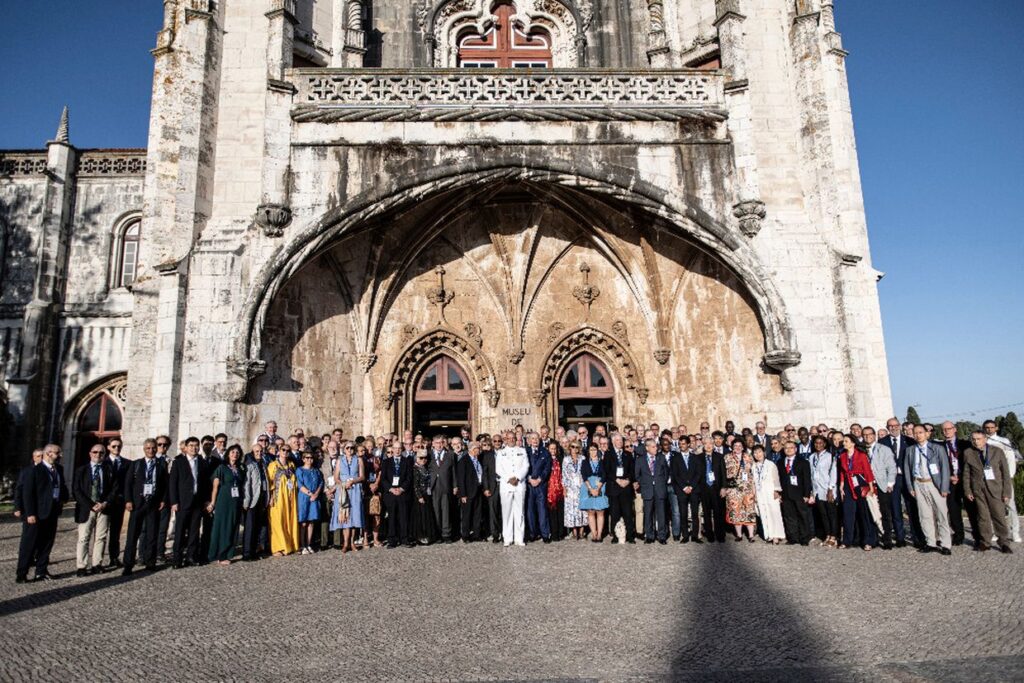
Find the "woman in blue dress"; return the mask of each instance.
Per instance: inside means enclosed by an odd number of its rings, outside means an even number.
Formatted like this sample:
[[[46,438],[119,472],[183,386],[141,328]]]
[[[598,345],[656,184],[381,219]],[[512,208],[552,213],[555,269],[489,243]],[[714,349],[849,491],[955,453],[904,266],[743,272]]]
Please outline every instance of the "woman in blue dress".
[[[583,485],[580,490],[580,498],[579,509],[588,512],[591,541],[597,543],[601,543],[603,539],[604,516],[609,504],[605,488],[605,480],[600,453],[597,445],[591,444],[588,447],[588,454],[581,468],[580,474],[583,480]]]
[[[330,523],[331,532],[340,529],[342,533],[342,554],[359,548],[354,545],[355,529],[363,529],[362,485],[365,479],[363,459],[357,456],[354,442],[345,442],[342,455],[338,458],[334,477],[338,487],[347,493],[347,511],[341,507],[341,499],[345,496],[336,496],[334,509]]]
[[[310,554],[314,551],[311,549],[313,529],[319,519],[319,496],[323,493],[324,485],[323,476],[319,469],[314,467],[314,455],[310,452],[305,450],[302,454],[302,466],[296,472],[296,477],[298,489],[298,518],[300,530],[301,554]]]

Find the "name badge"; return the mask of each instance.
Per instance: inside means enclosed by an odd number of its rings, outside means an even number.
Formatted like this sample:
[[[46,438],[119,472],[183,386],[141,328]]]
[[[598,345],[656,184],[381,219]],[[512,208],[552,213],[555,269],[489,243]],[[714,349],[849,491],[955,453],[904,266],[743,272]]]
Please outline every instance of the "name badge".
[[[898,475],[902,476],[903,472],[901,467],[897,467],[896,471],[897,475]]]
[[[152,496],[154,492],[155,488],[155,484],[146,483],[148,484],[144,484],[144,488],[143,493],[144,496]]]
[[[933,463],[929,463],[929,472],[934,475],[938,475],[939,473],[939,468],[938,464]]]
[[[958,461],[954,459],[953,459],[951,463],[952,465],[952,474],[957,477],[959,470]]]
[[[426,491],[426,495],[430,496],[431,494],[432,496],[432,487],[427,487]]]
[[[861,484],[861,480],[860,476],[856,475],[852,475],[852,482],[853,486],[860,486]]]
[[[671,484],[672,483],[672,479],[670,475],[668,478],[667,476],[667,484]]]
[[[714,472],[709,472],[707,478],[708,482],[713,484],[716,481]]]
[[[394,476],[392,480],[392,487],[395,488],[399,487],[399,483],[400,477],[396,476]]]
[[[741,480],[742,482],[746,482],[748,479],[748,475],[746,472],[742,472],[741,475]]]
[[[624,478],[624,467],[617,467],[616,470],[616,478]]]
[[[790,479],[790,485],[793,486],[798,486],[798,478],[796,475],[792,475],[788,478]]]
[[[371,473],[369,476],[369,482],[371,483],[375,483],[377,478],[377,477],[376,473]]]
[[[986,480],[995,480],[995,475],[993,467],[984,467],[984,475]]]
[[[330,487],[334,487],[335,485],[335,479],[332,475],[327,478],[327,486]]]
[[[236,485],[231,488],[231,497],[234,498],[238,498],[239,496],[239,489]]]

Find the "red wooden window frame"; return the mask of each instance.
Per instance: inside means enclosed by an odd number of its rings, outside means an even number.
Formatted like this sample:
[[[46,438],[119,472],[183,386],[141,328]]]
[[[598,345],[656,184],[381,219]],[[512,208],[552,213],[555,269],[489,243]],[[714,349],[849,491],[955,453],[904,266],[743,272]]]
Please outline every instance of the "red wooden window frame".
[[[596,399],[609,399],[614,398],[614,388],[612,384],[611,376],[605,364],[589,353],[584,353],[579,356],[568,365],[563,372],[559,384],[559,399],[568,399],[585,398]],[[566,382],[574,368],[576,370],[579,387],[566,387]],[[596,370],[604,380],[604,386],[593,386],[591,370]]]
[[[469,34],[461,36],[458,42],[458,57],[459,65],[495,68],[513,68],[517,67],[548,68],[552,63],[551,41],[547,32],[537,31],[527,34],[512,23],[513,6],[504,4],[497,7],[494,13],[497,19],[493,26],[482,35],[476,34]]]
[[[422,372],[417,381],[415,396],[415,402],[467,402],[471,400],[472,391],[466,374],[458,363],[448,356],[439,356]],[[436,371],[437,382],[434,389],[423,389],[432,369]],[[462,383],[462,389],[452,388],[451,373]],[[443,377],[444,381],[440,381]]]

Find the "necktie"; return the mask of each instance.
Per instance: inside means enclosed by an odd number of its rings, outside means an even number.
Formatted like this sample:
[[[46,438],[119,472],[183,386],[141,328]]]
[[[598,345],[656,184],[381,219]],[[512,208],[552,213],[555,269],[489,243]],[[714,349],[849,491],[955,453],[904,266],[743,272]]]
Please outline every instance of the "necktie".
[[[792,465],[792,459],[787,457],[786,466],[787,473],[791,473]]]
[[[98,465],[94,465],[92,471],[92,477],[90,493],[90,497],[95,501],[100,497],[100,469]]]

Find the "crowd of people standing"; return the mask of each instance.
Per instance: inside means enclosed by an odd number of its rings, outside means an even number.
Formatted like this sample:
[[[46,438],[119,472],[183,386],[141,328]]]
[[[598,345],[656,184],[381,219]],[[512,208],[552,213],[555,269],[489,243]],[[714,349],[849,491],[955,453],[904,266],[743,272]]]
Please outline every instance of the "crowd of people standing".
[[[182,439],[173,458],[168,435],[145,440],[137,460],[124,457],[119,436],[90,448],[88,462],[75,469],[70,487],[65,483],[59,446],[48,444],[18,476],[14,512],[23,521],[16,580],[24,583],[34,565],[34,581],[50,580],[49,559],[62,507],[73,499],[78,535],[76,562],[79,577],[118,567],[129,576],[139,563],[146,569],[232,562],[240,549],[242,561],[339,549],[341,554],[374,548],[485,541],[511,546],[567,540],[618,543],[721,543],[727,540],[870,550],[907,546],[945,555],[966,541],[965,512],[976,550],[1011,553],[1010,542],[1021,542],[1012,484],[1019,455],[989,420],[967,440],[958,437],[955,425],[902,424],[893,417],[882,430],[856,424],[841,432],[823,424],[768,433],[764,421],[737,433],[732,422],[713,432],[706,421],[691,434],[686,427],[632,426],[527,431],[522,425],[494,434],[426,437],[412,432],[346,439],[341,428],[314,437],[298,429],[285,438],[271,421],[246,452],[224,434]],[[125,547],[119,542],[127,518]]]

